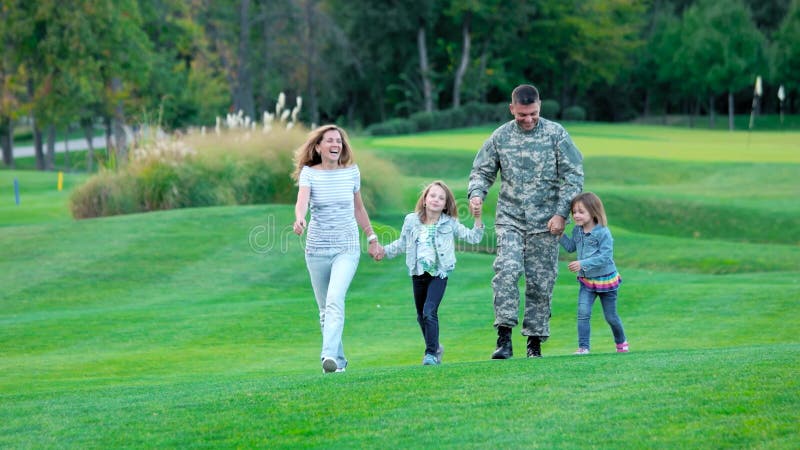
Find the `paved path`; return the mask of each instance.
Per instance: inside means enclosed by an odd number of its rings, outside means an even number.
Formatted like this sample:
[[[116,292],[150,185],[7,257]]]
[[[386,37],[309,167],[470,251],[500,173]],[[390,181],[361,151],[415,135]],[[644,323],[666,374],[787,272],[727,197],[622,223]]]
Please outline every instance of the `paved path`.
[[[65,152],[68,146],[69,151],[76,151],[89,149],[85,138],[79,138],[66,141],[61,141],[56,143],[55,148],[55,152]],[[34,156],[35,153],[33,145],[21,146],[15,145],[13,149],[13,155],[15,158],[19,157]],[[93,137],[93,145],[95,150],[106,147],[106,140],[104,136]],[[47,149],[45,143],[43,150],[46,154]]]

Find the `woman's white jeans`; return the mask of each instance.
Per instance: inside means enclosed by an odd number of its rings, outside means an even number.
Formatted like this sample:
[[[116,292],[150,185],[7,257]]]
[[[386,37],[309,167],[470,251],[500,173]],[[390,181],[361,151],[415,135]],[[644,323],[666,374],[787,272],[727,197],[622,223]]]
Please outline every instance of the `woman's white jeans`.
[[[356,271],[360,257],[360,249],[352,250],[334,249],[327,251],[316,251],[312,254],[306,253],[306,261],[319,311],[320,323],[323,339],[322,343],[321,358],[329,357],[336,359],[338,368],[344,368],[347,364],[343,349],[342,338],[345,316],[345,296]]]

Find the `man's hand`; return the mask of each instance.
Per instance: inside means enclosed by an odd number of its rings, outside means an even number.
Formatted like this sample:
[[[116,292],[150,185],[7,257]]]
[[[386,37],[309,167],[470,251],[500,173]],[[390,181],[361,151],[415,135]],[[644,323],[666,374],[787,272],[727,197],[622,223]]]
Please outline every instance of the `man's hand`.
[[[475,217],[480,217],[482,206],[483,201],[480,197],[472,197],[469,201],[471,214]]]
[[[565,218],[559,215],[554,215],[548,222],[547,227],[551,234],[556,235],[561,235],[565,228]]]

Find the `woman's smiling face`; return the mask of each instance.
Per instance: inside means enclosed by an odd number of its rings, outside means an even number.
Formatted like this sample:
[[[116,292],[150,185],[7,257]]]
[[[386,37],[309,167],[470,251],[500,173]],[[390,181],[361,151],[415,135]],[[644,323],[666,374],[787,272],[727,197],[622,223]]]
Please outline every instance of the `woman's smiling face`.
[[[320,142],[316,147],[317,152],[320,154],[323,165],[338,165],[338,161],[340,157],[342,149],[342,138],[340,132],[334,129],[324,133]]]

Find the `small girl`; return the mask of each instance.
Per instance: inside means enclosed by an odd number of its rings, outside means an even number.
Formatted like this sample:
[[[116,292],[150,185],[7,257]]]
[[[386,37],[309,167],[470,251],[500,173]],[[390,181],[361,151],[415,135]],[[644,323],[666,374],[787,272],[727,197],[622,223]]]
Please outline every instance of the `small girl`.
[[[456,263],[454,237],[475,245],[481,241],[484,229],[480,210],[474,211],[475,223],[471,230],[458,222],[455,196],[443,181],[435,181],[426,187],[419,198],[413,213],[409,213],[405,218],[399,238],[384,248],[386,258],[392,258],[403,252],[406,252],[406,263],[411,279],[418,320],[426,346],[422,365],[437,365],[441,363],[443,348],[439,343],[438,309],[444,295],[449,273],[453,271]]]
[[[622,323],[617,313],[616,306],[618,288],[622,281],[613,260],[613,239],[607,225],[607,220],[603,205],[598,196],[591,192],[584,192],[575,197],[570,204],[575,224],[570,237],[561,235],[560,243],[566,251],[571,253],[577,250],[578,260],[570,262],[568,266],[569,270],[577,274],[580,288],[578,299],[578,349],[573,354],[580,355],[588,354],[590,349],[590,323],[592,307],[596,297],[600,297],[605,319],[610,326],[613,333],[617,352],[624,353],[629,351]]]

